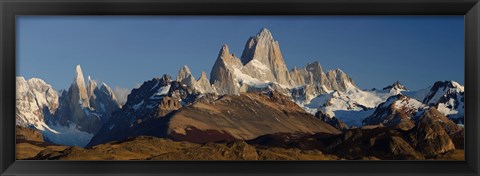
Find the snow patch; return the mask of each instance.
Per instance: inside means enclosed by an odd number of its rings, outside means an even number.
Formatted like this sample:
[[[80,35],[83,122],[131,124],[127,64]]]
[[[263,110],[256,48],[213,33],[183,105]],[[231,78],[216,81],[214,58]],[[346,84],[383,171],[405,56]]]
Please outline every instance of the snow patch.
[[[157,92],[155,95],[159,96],[166,95],[169,91],[171,87],[170,83],[169,85],[161,87]]]
[[[55,133],[49,130],[41,131],[41,132],[45,137],[48,140],[56,144],[63,145],[74,146],[85,147],[89,142],[94,135],[89,133],[84,132],[79,130],[76,124],[72,123],[67,127],[66,127],[58,125],[51,126],[52,129],[58,133]]]
[[[270,68],[265,65],[259,61],[254,59],[249,62],[255,67],[261,70],[266,71],[270,71]]]
[[[134,110],[135,111],[136,111],[141,108],[141,107],[144,103],[144,100],[141,101],[141,102],[132,106],[132,107]]]

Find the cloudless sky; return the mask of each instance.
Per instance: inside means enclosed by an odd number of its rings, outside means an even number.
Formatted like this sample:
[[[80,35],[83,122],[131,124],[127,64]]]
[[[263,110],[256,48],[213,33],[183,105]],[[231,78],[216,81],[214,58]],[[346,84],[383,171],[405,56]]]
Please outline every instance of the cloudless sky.
[[[229,45],[231,52],[240,57],[248,38],[256,34],[264,27],[268,28],[278,42],[288,68],[303,67],[310,62],[319,61],[325,70],[339,68],[348,74],[360,88],[382,88],[398,80],[411,90],[415,90],[428,87],[438,80],[454,80],[464,85],[464,16],[240,16],[225,16],[221,17],[209,16],[19,16],[17,20],[17,75],[28,78],[37,77],[44,80],[58,90],[67,89],[73,81],[76,65],[81,64],[85,77],[91,75],[92,79],[105,82],[112,87],[133,88],[147,80],[167,74],[175,78],[179,70],[184,64],[188,65],[197,80],[201,71],[206,71],[208,76],[223,43]]]

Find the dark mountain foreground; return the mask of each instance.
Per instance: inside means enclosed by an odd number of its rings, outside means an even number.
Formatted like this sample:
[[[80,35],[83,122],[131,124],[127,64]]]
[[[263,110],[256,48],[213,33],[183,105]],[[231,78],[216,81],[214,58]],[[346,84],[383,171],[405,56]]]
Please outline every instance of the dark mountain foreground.
[[[245,141],[241,140],[236,141],[200,144],[184,141],[174,141],[169,139],[146,136],[133,137],[120,142],[110,142],[89,148],[71,147],[50,145],[43,143],[22,142],[17,144],[17,147],[22,147],[29,146],[34,149],[27,153],[17,153],[18,159],[52,160],[345,160],[394,160],[398,159],[415,160],[464,160],[464,150],[461,148],[444,151],[440,148],[448,146],[441,142],[431,144],[440,147],[436,150],[431,150],[430,146],[425,146],[426,141],[414,143],[416,131],[404,131],[382,127],[370,129],[352,129],[340,134],[318,133],[314,134],[296,133],[281,133],[264,135],[252,140]],[[431,151],[438,151],[433,155]]]
[[[257,148],[248,144],[244,141],[239,141],[223,143],[217,143],[197,144],[189,142],[177,142],[167,139],[154,137],[140,136],[139,137],[131,138],[121,142],[112,142],[96,146],[86,149],[78,147],[69,147],[61,151],[57,150],[45,149],[29,159],[44,160],[335,160],[340,159],[333,155],[324,154],[318,150],[307,150],[303,151],[298,149],[272,148]]]

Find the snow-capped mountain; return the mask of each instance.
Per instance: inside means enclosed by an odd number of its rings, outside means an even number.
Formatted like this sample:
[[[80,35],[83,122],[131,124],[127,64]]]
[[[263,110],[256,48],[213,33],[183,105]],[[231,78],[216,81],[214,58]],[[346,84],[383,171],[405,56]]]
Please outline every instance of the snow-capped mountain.
[[[454,81],[437,81],[431,86],[427,88],[415,91],[406,91],[401,93],[409,97],[414,98],[430,106],[434,107],[445,116],[459,124],[464,124],[464,87],[458,83]]]
[[[50,128],[46,123],[46,116],[52,116],[58,108],[59,104],[59,98],[58,94],[52,87],[52,86],[46,83],[42,80],[38,78],[32,78],[26,81],[24,77],[16,77],[16,125],[24,127],[29,127],[37,129],[43,131],[47,130],[56,133],[56,131]]]
[[[398,81],[395,82],[395,83],[382,89],[383,90],[391,92],[393,94],[398,94],[404,91],[408,91],[408,89]]]
[[[181,82],[175,81],[168,75],[164,75],[160,78],[155,78],[142,84],[139,88],[133,89],[121,111],[123,117],[119,117],[117,113],[115,118],[126,118],[132,123],[136,123],[147,120],[149,118],[162,117],[174,110],[176,110],[193,102],[198,94]]]
[[[350,86],[346,92],[335,91],[320,95],[314,98],[308,103],[304,104],[304,108],[308,111],[313,113],[317,110],[328,117],[335,117],[350,126],[355,126],[359,127],[364,125],[363,120],[368,117],[373,116],[379,116],[374,114],[380,107],[380,103],[387,103],[389,98],[389,97],[399,95],[420,102],[426,106],[433,106],[444,115],[455,121],[457,123],[463,123],[464,110],[463,99],[464,95],[463,86],[453,81],[437,82],[434,85],[427,88],[414,91],[410,91],[399,82],[398,81],[380,90],[375,89],[369,90],[363,90]],[[367,125],[374,124],[379,124],[379,122],[367,123]]]
[[[152,125],[159,129],[162,125],[155,121],[157,120],[168,119],[168,114],[183,107],[188,106],[195,102],[200,97],[200,93],[196,92],[190,87],[176,80],[172,80],[171,76],[167,75],[163,75],[161,78],[157,78],[144,82],[139,88],[133,89],[122,109],[114,113],[112,118],[106,123],[102,127],[100,131],[90,142],[90,144],[98,144],[107,141],[123,139],[127,136],[146,133],[151,134],[148,128],[143,128],[144,125]],[[161,129],[155,130],[160,134]]]
[[[387,99],[386,102],[380,104],[375,110],[373,114],[363,120],[364,125],[379,125],[381,124],[385,126],[396,126],[403,129],[407,130],[415,126],[411,119],[418,117],[427,109],[430,107],[417,100],[406,96],[401,94],[398,94]]]
[[[331,118],[335,117],[344,122],[348,125],[357,127],[362,126],[362,120],[370,116],[378,105],[386,101],[389,97],[401,93],[400,89],[392,88],[381,90],[370,90],[368,91],[362,90],[355,86],[347,82],[344,91],[330,91],[324,94],[321,94],[304,104],[304,107],[311,112],[319,111],[326,116]],[[399,83],[395,83],[390,87],[394,87],[395,84],[400,85]]]
[[[210,75],[210,81],[218,94],[237,94],[241,92],[249,92],[273,90],[283,93],[288,96],[307,111],[313,114],[319,111],[328,117],[335,117],[351,126],[362,126],[362,120],[371,115],[379,104],[385,102],[389,97],[400,94],[416,99],[428,105],[432,104],[424,101],[427,97],[427,92],[437,92],[439,85],[422,90],[414,91],[410,91],[398,81],[380,90],[362,90],[356,86],[353,80],[344,72],[340,69],[330,70],[325,73],[319,62],[308,63],[304,68],[299,68],[295,67],[286,74],[282,74],[286,65],[280,51],[278,42],[274,40],[271,32],[267,29],[263,29],[255,36],[251,37],[248,41],[240,59],[233,54],[231,54],[227,45],[223,46],[214,65]],[[453,99],[463,96],[459,94],[458,96],[452,95],[452,100],[445,100],[439,104],[435,104],[440,111],[446,115],[457,114],[462,114],[462,105],[455,104]],[[425,100],[437,102],[440,98],[432,96],[433,100]],[[452,83],[453,86],[460,85]],[[455,117],[460,116],[464,115],[454,115]],[[457,92],[462,89],[459,87]]]
[[[439,81],[434,83],[430,90],[425,96],[423,100],[423,104],[424,103],[431,106],[435,106],[438,110],[440,112],[444,115],[458,123],[462,123],[463,125],[464,119],[464,87],[458,83],[454,81]]]

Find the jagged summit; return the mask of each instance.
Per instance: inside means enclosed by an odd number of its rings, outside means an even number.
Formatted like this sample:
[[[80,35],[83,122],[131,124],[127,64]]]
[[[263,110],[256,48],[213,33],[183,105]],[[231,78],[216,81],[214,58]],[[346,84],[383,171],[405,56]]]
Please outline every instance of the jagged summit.
[[[257,34],[256,37],[259,41],[262,40],[269,40],[273,41],[273,39],[274,41],[273,36],[270,30],[266,28],[262,28]]]
[[[409,90],[397,80],[396,82],[395,82],[391,85],[383,88],[383,90]]]
[[[37,78],[31,78],[27,80],[23,77],[16,77],[16,125],[24,127],[32,127],[42,131],[49,131],[56,132],[48,127],[46,123],[48,121],[48,117],[55,112],[58,107],[59,103],[58,101],[59,95],[51,86],[41,79]]]
[[[296,87],[301,87],[310,86],[306,91],[311,93],[310,97],[333,90],[346,91],[348,87],[356,87],[352,79],[340,69],[331,70],[324,74],[323,69],[319,62],[315,61],[302,68],[295,67],[289,71],[280,50],[279,43],[273,39],[272,33],[268,29],[264,28],[257,34],[249,38],[242,53],[241,59],[239,59],[229,51],[228,45],[223,45],[220,51],[217,59],[210,74],[210,83],[214,85],[219,94],[235,94],[251,90],[259,90],[258,87],[265,88],[274,89],[278,91],[285,91],[280,89],[286,89]],[[267,83],[281,85],[274,88],[264,85]]]
[[[363,120],[363,123],[367,125],[375,125],[382,124],[386,126],[395,126],[402,129],[407,130],[411,129],[415,126],[412,119],[419,117],[428,107],[428,106],[417,100],[406,96],[401,94],[397,94],[390,97],[383,103],[380,104],[375,110],[373,114]]]
[[[103,82],[99,88],[95,80],[88,76],[88,81],[86,86],[81,66],[77,64],[75,71],[74,81],[71,85],[66,93],[61,95],[60,101],[60,105],[55,115],[58,120],[55,125],[59,125],[69,127],[70,124],[75,124],[80,131],[95,134],[99,129],[103,122],[107,121],[113,111],[119,109],[119,105],[116,101],[116,97],[110,87]]]
[[[74,81],[73,83],[70,87],[69,92],[71,95],[73,100],[74,100],[83,107],[87,107],[91,106],[89,104],[88,95],[86,87],[83,73],[82,69],[80,65],[77,65],[75,71]]]
[[[189,68],[187,65],[184,65],[179,71],[176,80],[192,88],[196,87],[197,82],[196,81]]]
[[[318,61],[313,61],[315,62],[309,63],[307,64],[306,68],[308,71],[321,73],[322,71],[323,73],[323,69],[321,65]]]
[[[219,56],[222,55],[230,55],[229,46],[227,44],[223,44],[220,50],[219,55]]]
[[[264,28],[255,36],[250,37],[246,44],[241,57],[241,61],[245,67],[243,70],[244,72],[252,77],[264,82],[266,81],[271,82],[276,82],[281,85],[290,86],[290,76],[288,73],[288,69],[283,58],[280,48],[279,43],[275,41],[271,33],[268,29]]]
[[[207,77],[207,75],[205,71],[202,71],[200,76],[198,80],[197,81],[196,90],[197,90],[202,93],[214,93],[215,91],[209,81]]]
[[[200,76],[199,79],[200,80],[204,79],[208,80],[208,79],[207,75],[205,71],[202,71]]]
[[[115,103],[117,103],[117,99],[114,93],[113,94],[113,90],[104,82],[102,82],[102,85],[101,85],[99,90],[106,95],[111,98],[111,100]]]
[[[191,76],[192,76],[191,72],[188,66],[186,65],[184,65],[179,71],[177,76],[177,80],[180,81],[185,79]]]
[[[76,65],[75,77],[77,81],[79,79],[84,80],[83,73],[82,69],[80,65]]]
[[[274,47],[278,47],[278,42],[274,40],[272,33],[266,28],[262,28],[255,36],[252,36],[248,39],[243,52],[241,58],[242,63],[245,65],[249,62],[254,59],[256,59],[265,64],[269,64],[266,62],[268,58],[268,51],[274,49]],[[277,51],[279,52],[279,47]]]

